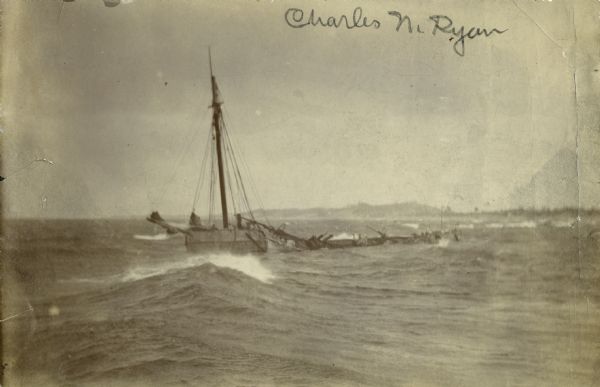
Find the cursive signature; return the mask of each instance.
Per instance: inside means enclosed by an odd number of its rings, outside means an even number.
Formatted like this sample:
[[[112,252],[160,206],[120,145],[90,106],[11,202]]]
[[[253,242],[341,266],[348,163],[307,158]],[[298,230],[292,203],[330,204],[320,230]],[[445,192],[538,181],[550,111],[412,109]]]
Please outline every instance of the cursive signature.
[[[432,31],[432,35],[436,35],[436,32],[440,31],[440,32],[453,35],[453,36],[450,40],[456,39],[453,46],[455,53],[463,57],[465,53],[465,38],[473,39],[480,36],[488,37],[495,33],[500,34],[505,33],[509,29],[499,30],[495,28],[488,30],[486,28],[472,27],[465,33],[466,27],[462,26],[459,28],[453,26],[453,22],[449,17],[441,15],[433,15],[428,18],[435,23]]]
[[[285,11],[284,19],[288,26],[297,29],[307,27],[345,28],[349,30],[354,29],[379,29],[383,23],[378,19],[368,17],[363,15],[363,9],[360,7],[356,7],[350,16],[343,14],[339,16],[319,16],[313,8],[308,13],[299,8],[290,8]],[[455,26],[451,18],[444,15],[433,15],[429,17],[428,21],[434,23],[429,33],[434,36],[438,35],[447,34],[451,35],[450,40],[453,44],[453,49],[456,54],[462,57],[465,55],[465,42],[479,37],[483,37],[487,38],[495,34],[499,35],[505,33],[508,29],[503,30],[495,28],[490,29],[478,27],[472,27],[468,29],[464,26]],[[425,34],[428,29],[417,23],[414,23],[409,16],[398,11],[387,11],[388,15],[396,18],[396,23],[395,30],[398,32],[402,29],[411,34]]]
[[[381,24],[379,20],[375,19],[370,19],[363,15],[363,11],[361,7],[356,7],[353,12],[351,18],[343,14],[338,17],[331,16],[325,17],[317,16],[314,9],[309,12],[307,18],[303,10],[298,8],[289,8],[285,13],[284,17],[287,24],[293,28],[302,28],[308,26],[316,26],[337,28],[344,27],[348,29],[361,28],[371,28],[378,29]]]

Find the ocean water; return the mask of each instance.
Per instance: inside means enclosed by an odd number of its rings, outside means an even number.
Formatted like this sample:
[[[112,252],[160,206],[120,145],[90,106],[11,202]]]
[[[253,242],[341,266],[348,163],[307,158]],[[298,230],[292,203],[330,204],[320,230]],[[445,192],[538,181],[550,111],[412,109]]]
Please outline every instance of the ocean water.
[[[3,257],[3,345],[4,385],[11,386],[600,386],[600,241],[570,222],[473,222],[459,225],[461,240],[437,244],[393,245],[351,249],[236,256],[226,254],[196,255],[186,253],[181,236],[164,237],[143,220],[51,221],[6,221]],[[306,221],[288,224],[288,230],[342,233],[363,232],[366,222]],[[389,234],[413,231],[425,227],[417,220],[387,224]]]

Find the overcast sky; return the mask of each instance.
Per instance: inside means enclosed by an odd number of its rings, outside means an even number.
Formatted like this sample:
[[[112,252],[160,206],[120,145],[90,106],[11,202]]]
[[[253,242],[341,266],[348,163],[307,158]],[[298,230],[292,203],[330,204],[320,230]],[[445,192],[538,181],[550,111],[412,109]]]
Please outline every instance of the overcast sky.
[[[361,201],[375,204],[412,201],[461,209],[507,207],[510,192],[529,181],[532,175],[561,149],[576,149],[577,120],[574,95],[574,17],[571,2],[479,1],[132,1],[108,9],[101,0],[64,2],[59,1],[4,2],[3,99],[3,142],[5,211],[8,216],[138,216],[159,208],[162,213],[181,214],[189,212],[210,122],[210,88],[207,47],[211,46],[215,72],[224,99],[227,123],[250,169],[262,202],[268,208],[343,206]],[[288,8],[294,7],[325,16],[351,14],[356,6],[363,7],[363,15],[381,21],[380,29],[289,28],[283,17]],[[429,15],[448,15],[458,26],[509,29],[505,33],[466,41],[464,57],[455,54],[450,35],[433,34]],[[396,18],[386,14],[393,9],[411,17],[426,33],[395,32]],[[585,206],[599,205],[600,191],[592,183],[582,196]],[[34,158],[47,158],[55,163],[32,162]]]

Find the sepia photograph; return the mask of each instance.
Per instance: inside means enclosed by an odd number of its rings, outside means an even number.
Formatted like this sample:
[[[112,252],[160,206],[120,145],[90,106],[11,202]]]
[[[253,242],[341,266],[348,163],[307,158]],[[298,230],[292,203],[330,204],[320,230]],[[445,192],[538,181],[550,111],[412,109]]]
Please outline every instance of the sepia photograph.
[[[600,1],[585,0],[0,0],[0,292],[0,386],[116,386],[412,386],[600,386]]]

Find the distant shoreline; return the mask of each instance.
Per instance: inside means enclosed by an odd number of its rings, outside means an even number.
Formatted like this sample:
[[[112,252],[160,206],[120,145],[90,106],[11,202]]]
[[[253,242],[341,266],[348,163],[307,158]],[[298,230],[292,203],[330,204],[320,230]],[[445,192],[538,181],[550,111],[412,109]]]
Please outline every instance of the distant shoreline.
[[[439,208],[412,202],[413,203],[405,203],[378,205],[374,205],[363,203],[337,208],[316,207],[304,209],[296,208],[257,210],[253,213],[259,217],[267,217],[277,219],[308,220],[390,221],[420,218],[429,219],[444,217],[458,219],[482,217],[522,217],[529,218],[566,216],[574,218],[578,216],[586,217],[595,216],[600,216],[600,208],[575,208],[571,207],[559,208],[537,209],[515,208],[500,210],[474,211],[455,211],[446,209],[443,211]],[[110,220],[144,220],[148,214],[139,214],[141,215],[85,217],[34,217],[30,216],[20,217],[6,216],[2,221],[29,220],[95,220],[99,221]],[[164,218],[177,219],[187,219],[188,214],[162,214]],[[207,217],[201,215],[201,219]]]

